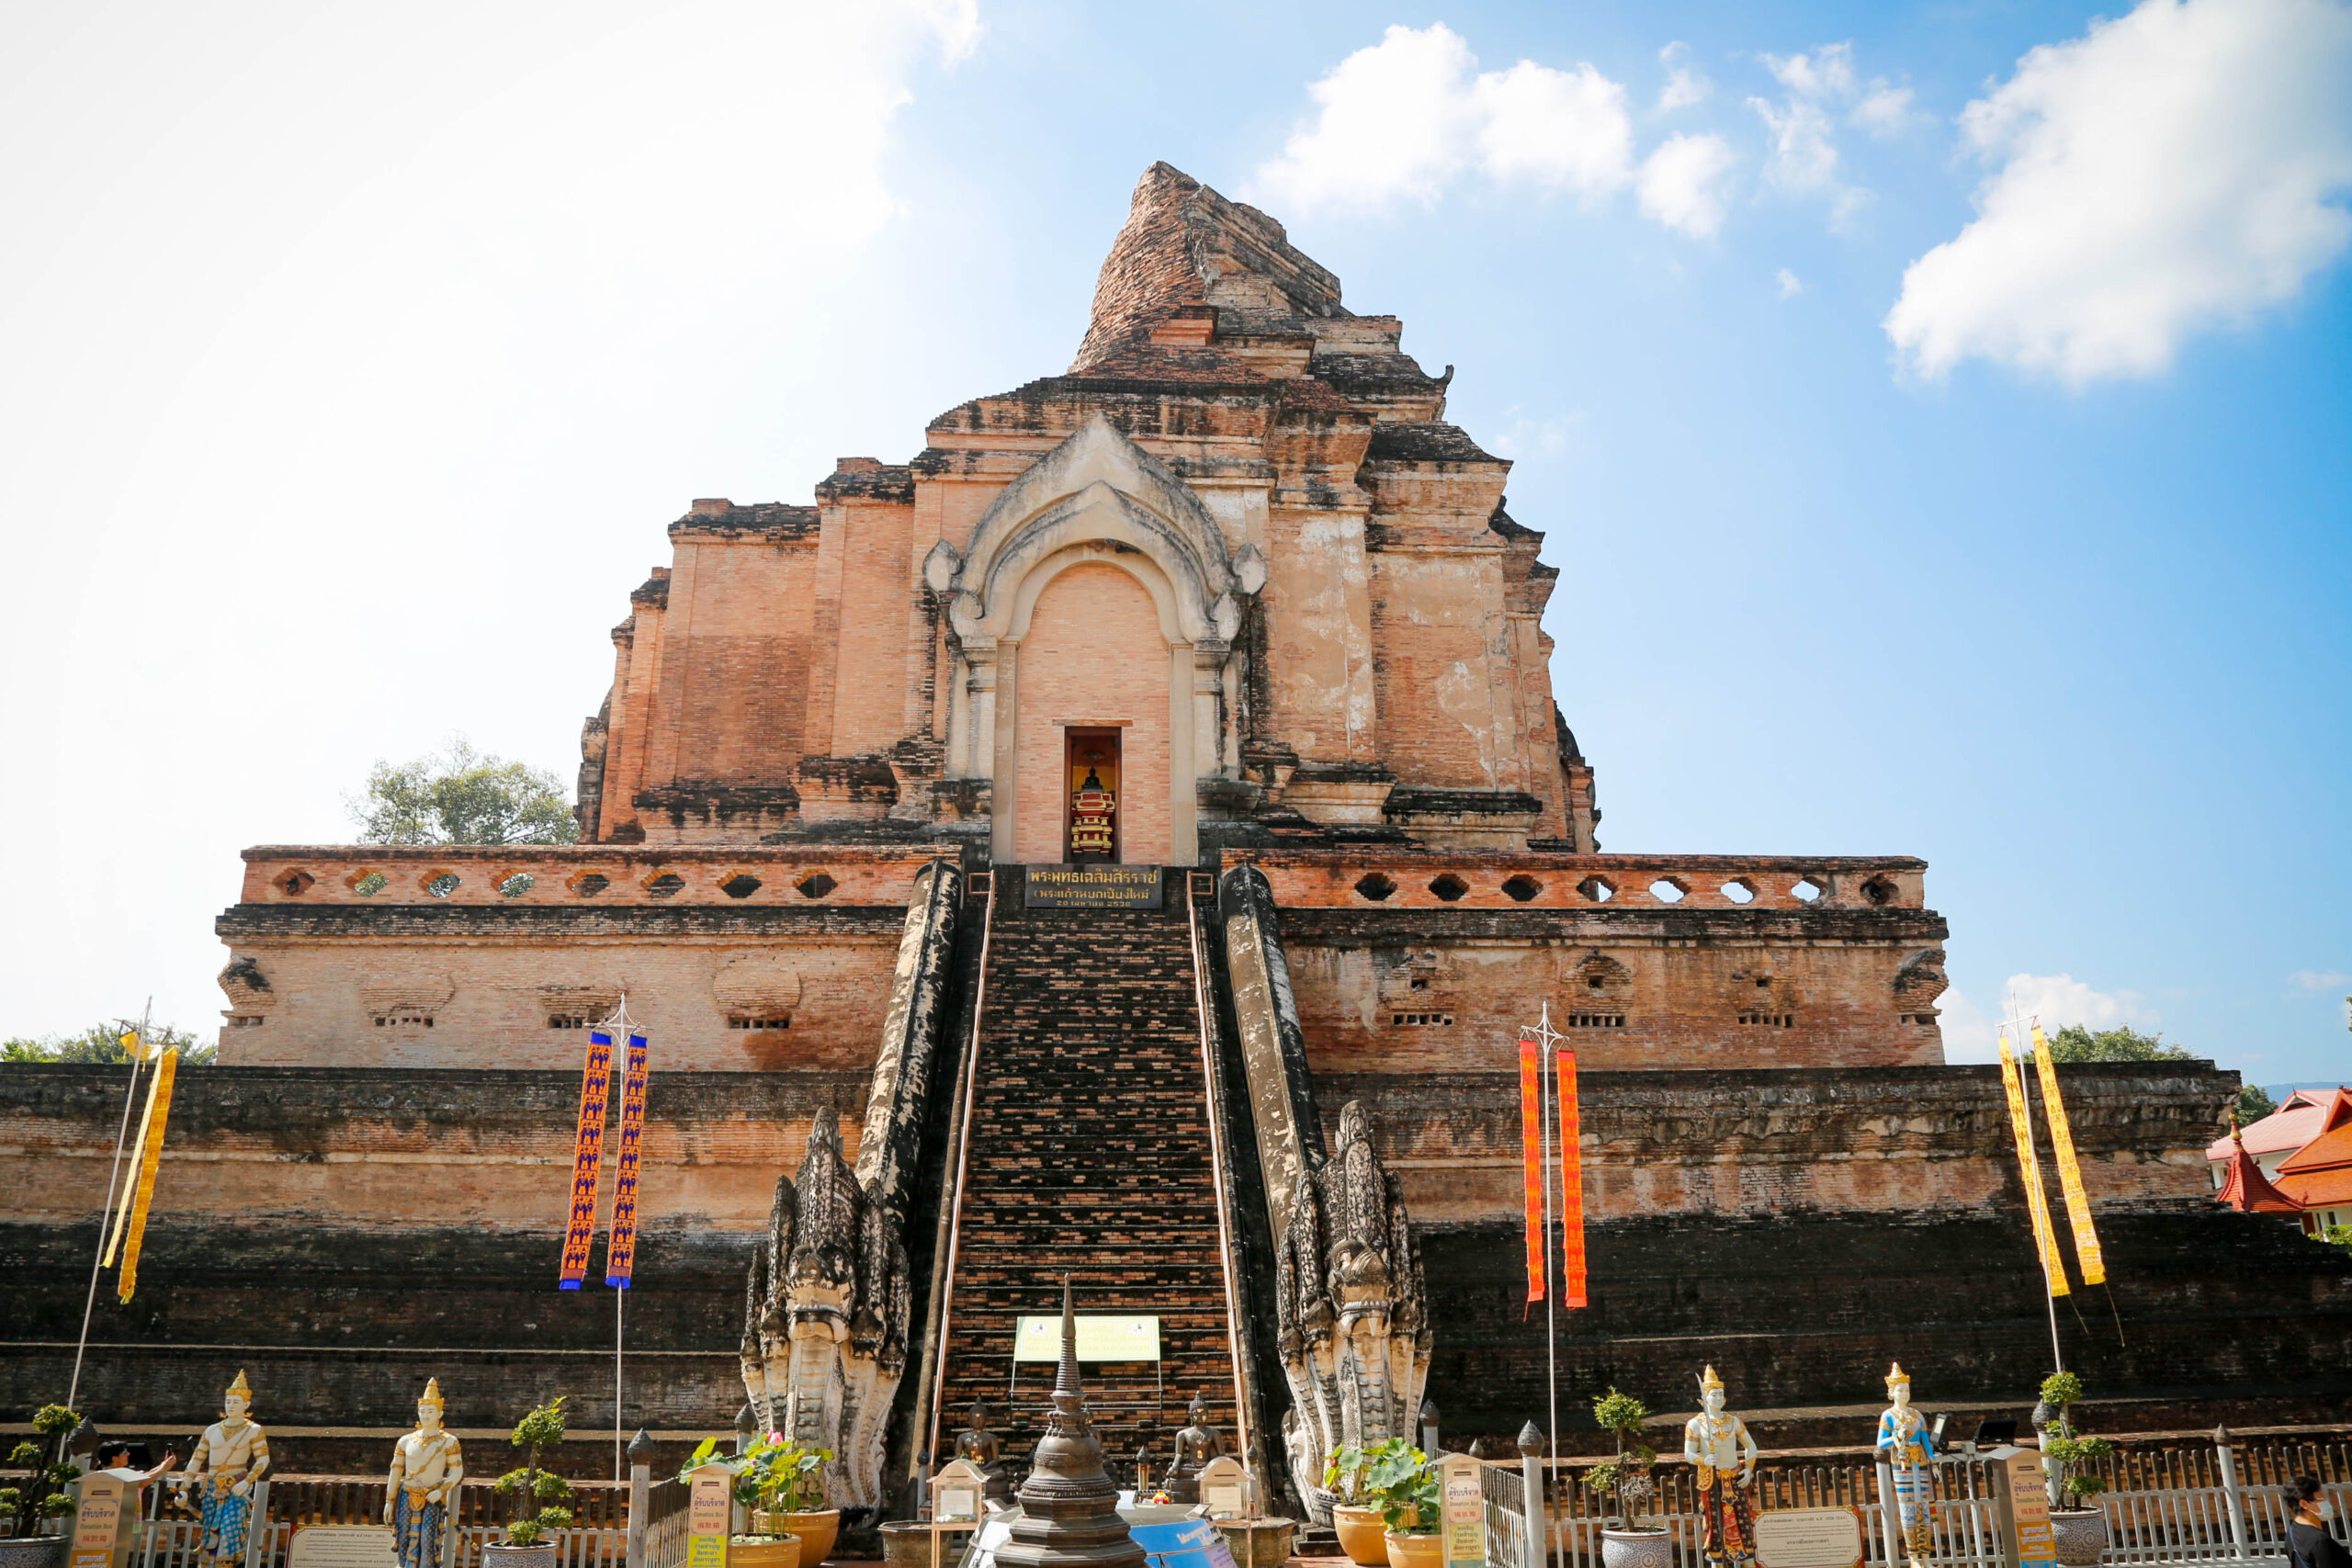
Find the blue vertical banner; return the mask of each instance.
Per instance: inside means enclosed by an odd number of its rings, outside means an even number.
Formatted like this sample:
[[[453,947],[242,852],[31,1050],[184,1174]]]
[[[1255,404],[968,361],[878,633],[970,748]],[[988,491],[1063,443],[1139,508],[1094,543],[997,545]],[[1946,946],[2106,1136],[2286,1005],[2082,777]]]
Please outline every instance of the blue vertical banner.
[[[606,1285],[625,1291],[631,1283],[637,1232],[639,1173],[649,1074],[649,1045],[644,1034],[628,1034],[622,1074],[622,1093]]]

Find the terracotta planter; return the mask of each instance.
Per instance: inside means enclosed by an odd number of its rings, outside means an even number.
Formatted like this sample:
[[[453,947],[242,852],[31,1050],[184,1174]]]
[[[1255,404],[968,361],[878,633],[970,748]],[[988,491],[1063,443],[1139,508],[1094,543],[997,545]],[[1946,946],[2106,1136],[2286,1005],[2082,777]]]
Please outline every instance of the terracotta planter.
[[[800,1539],[799,1568],[813,1568],[831,1553],[837,1539],[841,1516],[838,1508],[799,1513],[752,1511],[752,1534],[791,1535]]]
[[[1421,1534],[1403,1534],[1385,1532],[1384,1540],[1391,1568],[1443,1568],[1443,1550],[1442,1534],[1435,1532]]]
[[[1602,1568],[1671,1568],[1673,1556],[1670,1534],[1663,1529],[1604,1529],[1602,1532]]]
[[[789,1534],[731,1537],[728,1548],[728,1568],[798,1568],[804,1545],[798,1537]]]
[[[1344,1554],[1361,1568],[1386,1568],[1389,1563],[1385,1519],[1380,1509],[1334,1504],[1331,1508],[1332,1524]]]
[[[54,1568],[63,1561],[67,1538],[63,1535],[0,1540],[0,1568]]]
[[[2109,1540],[2108,1519],[2102,1509],[2052,1509],[2050,1516],[2056,1560],[2069,1568],[2093,1568],[2101,1562]]]
[[[1222,1519],[1216,1521],[1238,1568],[1283,1568],[1292,1553],[1297,1522],[1287,1518],[1259,1518],[1251,1519]]]
[[[560,1557],[560,1546],[556,1540],[550,1540],[528,1546],[513,1546],[502,1544],[485,1544],[482,1550],[482,1568],[558,1568]]]

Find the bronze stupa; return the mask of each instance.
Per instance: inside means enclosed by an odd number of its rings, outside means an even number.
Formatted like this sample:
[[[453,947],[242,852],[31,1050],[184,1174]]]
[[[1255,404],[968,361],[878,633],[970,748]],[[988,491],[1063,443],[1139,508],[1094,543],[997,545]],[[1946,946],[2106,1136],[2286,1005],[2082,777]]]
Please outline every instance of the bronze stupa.
[[[1016,1494],[1022,1515],[1012,1526],[1011,1540],[996,1551],[995,1562],[1006,1568],[1146,1568],[1146,1553],[1116,1510],[1118,1487],[1104,1467],[1103,1452],[1084,1404],[1075,1348],[1075,1328],[1069,1278],[1065,1274],[1061,1351],[1046,1434],[1035,1448],[1032,1471]]]

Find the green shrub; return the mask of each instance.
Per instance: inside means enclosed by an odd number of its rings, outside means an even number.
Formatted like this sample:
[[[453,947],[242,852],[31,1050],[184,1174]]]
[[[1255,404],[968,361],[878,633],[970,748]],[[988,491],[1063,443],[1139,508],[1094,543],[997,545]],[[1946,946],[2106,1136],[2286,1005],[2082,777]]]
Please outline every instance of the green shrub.
[[[574,1516],[571,1509],[559,1506],[538,1506],[542,1504],[559,1504],[571,1495],[568,1483],[541,1466],[542,1452],[561,1443],[566,1430],[562,1408],[566,1396],[560,1395],[528,1412],[514,1427],[511,1439],[513,1446],[526,1450],[526,1464],[503,1475],[494,1485],[498,1492],[515,1496],[515,1514],[504,1529],[504,1544],[516,1547],[540,1544],[549,1531],[570,1527]]]

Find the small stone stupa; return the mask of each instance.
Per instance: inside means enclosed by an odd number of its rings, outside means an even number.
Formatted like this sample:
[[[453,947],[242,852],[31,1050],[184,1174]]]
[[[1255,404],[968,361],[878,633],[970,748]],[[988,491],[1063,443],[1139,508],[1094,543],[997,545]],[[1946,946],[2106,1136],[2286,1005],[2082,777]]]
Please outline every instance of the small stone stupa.
[[[1012,1540],[997,1551],[994,1561],[1003,1568],[1146,1568],[1146,1554],[1116,1511],[1118,1487],[1104,1467],[1103,1452],[1084,1404],[1075,1348],[1075,1326],[1069,1278],[1065,1274],[1061,1351],[1046,1431],[1035,1449],[1032,1471],[1016,1494],[1022,1516],[1012,1527]]]

